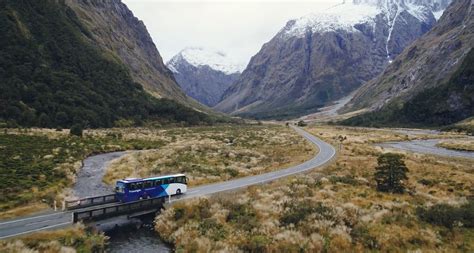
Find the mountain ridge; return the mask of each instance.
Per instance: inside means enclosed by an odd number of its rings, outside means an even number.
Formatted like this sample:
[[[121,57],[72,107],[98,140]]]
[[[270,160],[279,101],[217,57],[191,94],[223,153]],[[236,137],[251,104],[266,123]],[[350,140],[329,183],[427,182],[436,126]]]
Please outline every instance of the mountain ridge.
[[[347,120],[346,124],[373,124],[384,125],[393,123],[400,124],[416,124],[443,125],[455,123],[474,114],[472,110],[474,103],[472,98],[474,94],[472,85],[474,81],[472,66],[474,61],[472,47],[474,40],[474,26],[471,0],[455,0],[434,28],[407,48],[381,75],[362,86],[351,101],[340,111],[345,112],[368,108],[372,112]],[[416,111],[420,115],[413,115]],[[437,97],[437,101],[432,99]]]
[[[180,86],[185,92],[189,96],[206,105],[211,107],[220,102],[223,94],[230,86],[240,76],[241,66],[230,59],[223,52],[214,50],[210,51],[203,48],[185,48],[167,62],[167,66],[172,70],[177,81]]]
[[[312,14],[300,18],[305,25],[298,24],[298,20],[291,20],[253,57],[237,82],[226,91],[221,102],[215,106],[217,110],[246,117],[263,118],[287,118],[311,113],[333,101],[343,97],[382,72],[392,59],[414,40],[430,29],[436,21],[430,7],[423,6],[409,11],[398,3],[404,1],[377,1],[394,3],[389,11],[375,7],[372,1],[361,3],[356,1],[337,5],[322,17],[312,18]],[[378,13],[367,18],[366,9],[371,10],[367,13]],[[352,11],[353,16],[349,17],[342,15]],[[348,7],[360,7],[361,11],[354,10]],[[336,23],[332,22],[332,17],[336,17]]]

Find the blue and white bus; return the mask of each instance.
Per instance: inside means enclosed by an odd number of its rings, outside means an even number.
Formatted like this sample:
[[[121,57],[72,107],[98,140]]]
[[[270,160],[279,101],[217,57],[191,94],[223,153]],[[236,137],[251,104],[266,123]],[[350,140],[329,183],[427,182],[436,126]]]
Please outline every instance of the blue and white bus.
[[[157,177],[153,177],[141,179],[137,178],[131,178],[117,181],[115,190],[117,199],[121,202],[125,203],[149,198],[163,197],[182,194],[187,191],[187,177],[183,174],[177,174],[171,175]]]

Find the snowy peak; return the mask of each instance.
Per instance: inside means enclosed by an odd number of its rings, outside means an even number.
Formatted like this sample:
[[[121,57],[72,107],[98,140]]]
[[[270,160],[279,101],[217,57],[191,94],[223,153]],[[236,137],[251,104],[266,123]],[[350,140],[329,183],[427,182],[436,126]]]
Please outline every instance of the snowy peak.
[[[280,33],[284,37],[302,37],[308,32],[316,33],[317,32],[324,32],[341,30],[354,31],[357,24],[367,24],[372,26],[376,26],[376,19],[378,15],[383,15],[391,21],[399,14],[404,11],[408,12],[412,16],[423,22],[427,22],[434,17],[438,19],[441,15],[443,11],[449,4],[452,0],[351,0],[353,1],[346,0],[329,8],[316,13],[312,13],[295,20],[290,20]]]
[[[207,66],[212,69],[218,71],[228,74],[240,73],[244,68],[245,66],[236,62],[228,57],[225,53],[215,50],[207,50],[203,48],[197,47],[191,47],[183,50],[173,57],[167,64],[168,68],[175,73],[177,73],[179,68],[178,65],[185,62],[196,67],[200,67]]]

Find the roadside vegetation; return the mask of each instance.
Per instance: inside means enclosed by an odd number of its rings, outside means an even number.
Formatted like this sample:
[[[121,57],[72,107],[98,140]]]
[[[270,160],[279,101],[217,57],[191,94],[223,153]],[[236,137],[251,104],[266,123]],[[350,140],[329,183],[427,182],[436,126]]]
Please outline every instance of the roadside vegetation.
[[[174,173],[186,173],[190,186],[226,180],[239,177],[258,174],[300,163],[310,158],[316,152],[315,148],[293,130],[287,127],[263,125],[255,125],[253,126],[224,126],[185,128],[162,130],[148,130],[140,132],[132,131],[128,133],[124,132],[124,136],[135,136],[132,138],[142,138],[135,135],[142,135],[163,140],[167,143],[156,150],[149,150],[131,153],[113,161],[109,165],[104,180],[107,184],[114,184],[116,180],[128,177],[144,177]]]
[[[149,149],[161,147],[165,143],[160,140],[132,139],[123,139],[111,131],[104,132],[100,135],[87,133],[81,138],[69,135],[68,131],[59,131],[42,129],[3,129],[0,133],[0,181],[2,185],[0,189],[0,219],[40,209],[52,204],[54,199],[58,198],[64,189],[73,183],[75,174],[82,164],[82,160],[91,154],[134,149]]]
[[[315,135],[335,145],[340,151],[337,160],[320,172],[312,172],[277,181],[264,186],[254,186],[242,191],[217,195],[212,197],[178,202],[157,216],[155,226],[156,230],[164,240],[175,245],[177,252],[241,251],[256,252],[360,252],[375,251],[390,252],[411,251],[472,252],[474,248],[474,232],[472,226],[472,215],[474,180],[472,160],[446,158],[388,150],[372,145],[379,142],[408,140],[427,136],[407,135],[388,130],[359,129],[324,126],[312,126],[307,129]],[[404,172],[399,178],[403,180],[403,191],[378,191],[376,167],[387,163],[379,159],[388,152],[400,154],[394,164]]]
[[[72,227],[53,231],[45,231],[23,236],[18,239],[0,240],[0,252],[7,253],[14,253],[23,252],[27,253],[40,252],[101,252],[105,252],[105,249],[107,241],[107,237],[101,233],[96,233],[85,228],[84,225],[77,224]]]

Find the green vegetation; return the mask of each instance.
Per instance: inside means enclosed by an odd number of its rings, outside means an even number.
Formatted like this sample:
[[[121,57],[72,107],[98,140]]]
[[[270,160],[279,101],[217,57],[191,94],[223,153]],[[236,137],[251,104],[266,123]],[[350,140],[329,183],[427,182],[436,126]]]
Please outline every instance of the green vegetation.
[[[83,127],[79,124],[74,124],[71,128],[70,130],[70,134],[73,135],[80,137],[82,137],[83,131]]]
[[[393,101],[377,111],[367,113],[342,121],[343,125],[380,127],[387,126],[412,126],[416,127],[429,126],[429,127],[450,125],[470,117],[474,116],[474,50],[471,49],[460,67],[451,77],[449,81],[435,88],[425,90],[417,94],[404,103],[400,101]],[[472,127],[464,130],[472,132]]]
[[[155,121],[161,124],[182,122],[187,125],[204,124],[212,124],[216,119],[167,99],[156,99],[144,91],[140,84],[134,83],[126,68],[114,58],[98,50],[89,31],[81,23],[72,10],[61,1],[49,0],[40,1],[16,0],[14,1],[0,1],[0,83],[0,122],[9,126],[35,126],[53,128],[57,127],[68,128],[75,124],[82,124],[87,128],[108,127],[132,121],[134,125],[140,125],[148,121]]]
[[[382,154],[377,158],[378,164],[375,174],[375,179],[377,183],[377,190],[382,192],[399,193],[404,193],[405,189],[404,180],[408,180],[407,174],[408,170],[403,160],[403,156],[398,154],[386,153],[387,154]]]
[[[463,132],[467,133],[471,135],[474,135],[474,117],[470,117],[470,118],[464,120],[460,122],[450,125],[441,128],[442,131],[448,131]]]
[[[86,136],[82,138],[64,135],[57,138],[50,138],[42,134],[27,135],[23,134],[1,134],[0,136],[0,181],[2,185],[0,189],[0,211],[4,211],[27,203],[43,201],[50,203],[62,189],[70,184],[74,175],[80,164],[76,164],[90,154],[132,149],[147,149],[161,147],[164,141],[130,140],[124,140],[115,136],[94,137]]]
[[[308,125],[307,124],[305,121],[301,120],[296,124],[300,127],[304,127]]]
[[[432,224],[446,227],[451,229],[457,227],[474,228],[474,199],[470,199],[468,203],[464,204],[459,207],[456,207],[445,204],[438,204],[428,208],[423,208],[421,207],[417,209],[417,214],[420,219],[424,221]]]

